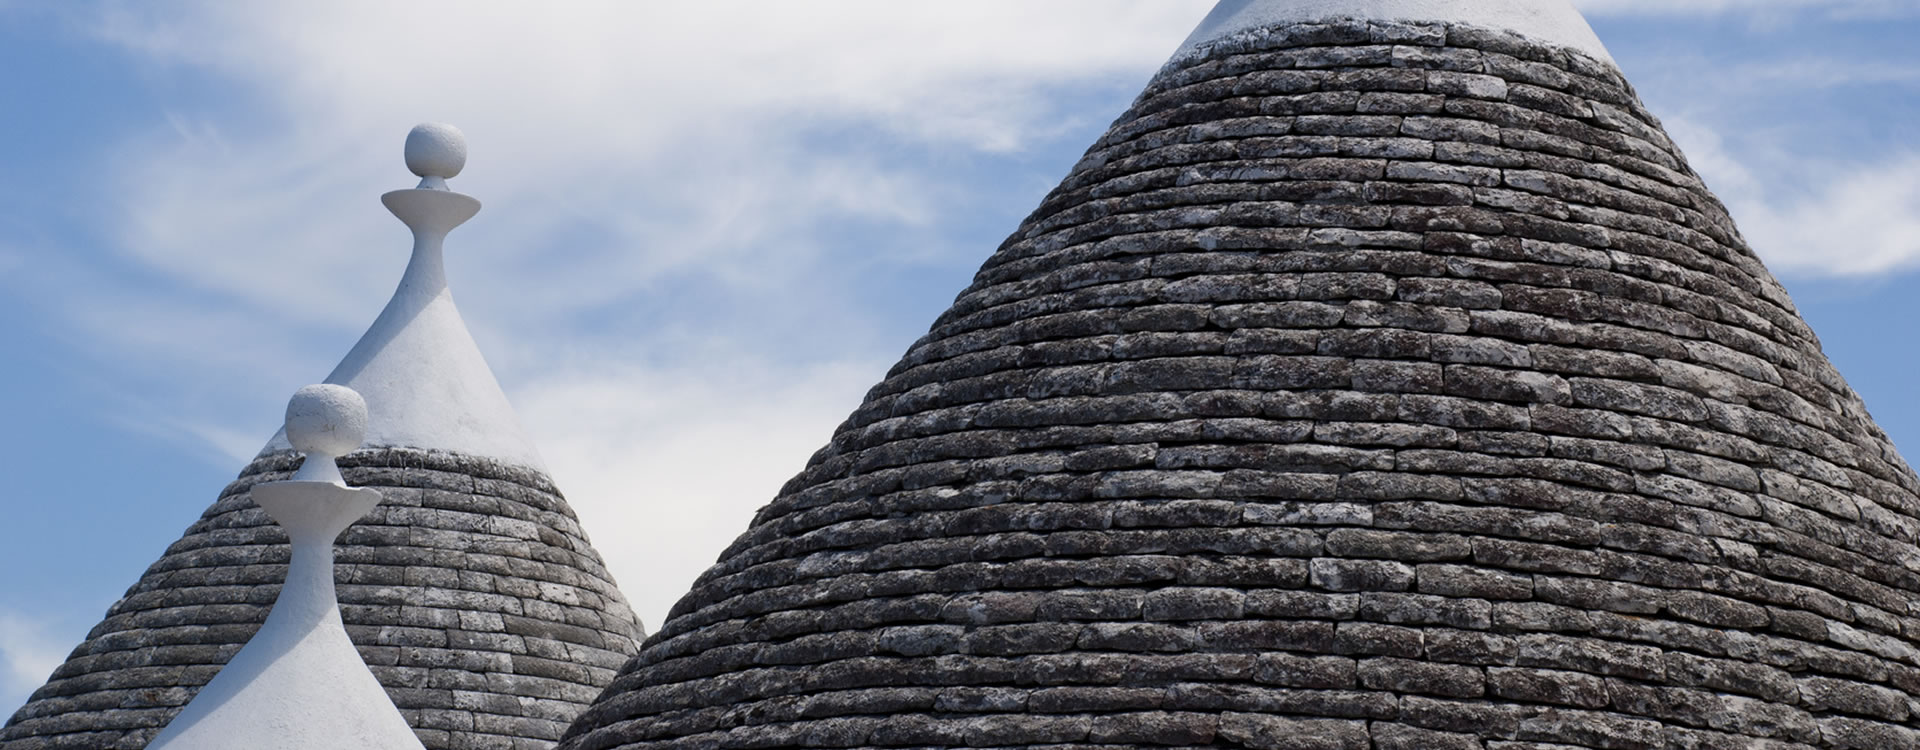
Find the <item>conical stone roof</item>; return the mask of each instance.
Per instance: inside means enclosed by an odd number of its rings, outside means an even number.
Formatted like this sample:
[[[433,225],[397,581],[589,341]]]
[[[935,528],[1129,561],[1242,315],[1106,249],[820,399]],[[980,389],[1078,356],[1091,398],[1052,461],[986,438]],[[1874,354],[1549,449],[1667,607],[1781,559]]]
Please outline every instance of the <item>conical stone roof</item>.
[[[1037,747],[1177,746],[1354,750],[1644,748],[1920,748],[1920,484],[1822,353],[1813,333],[1604,52],[1448,16],[1328,15],[1237,27],[1189,43],[985,265],[968,288],[705,575],[563,741],[562,748]],[[1433,0],[1399,7],[1459,10],[1476,3]]]
[[[480,208],[477,201],[443,187],[464,162],[464,143],[446,126],[421,126],[408,139],[408,164],[428,178],[421,189],[388,192],[382,200],[416,231],[413,256],[393,299],[326,382],[352,386],[364,396],[371,414],[366,447],[338,459],[348,485],[379,490],[381,504],[340,535],[335,551],[338,600],[348,635],[401,712],[429,750],[548,748],[634,651],[643,631],[563,497],[545,471],[453,303],[441,262],[441,239]],[[251,500],[252,486],[290,478],[302,459],[278,434],[108,613],[0,732],[5,750],[137,750],[144,747],[259,629],[287,574],[290,552],[286,534]]]

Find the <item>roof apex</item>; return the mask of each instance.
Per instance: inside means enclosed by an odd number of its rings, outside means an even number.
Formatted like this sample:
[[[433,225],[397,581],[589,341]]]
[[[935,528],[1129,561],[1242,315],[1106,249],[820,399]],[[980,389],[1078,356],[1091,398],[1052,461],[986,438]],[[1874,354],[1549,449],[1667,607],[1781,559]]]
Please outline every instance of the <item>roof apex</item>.
[[[1358,19],[1406,22],[1441,22],[1466,24],[1507,31],[1550,44],[1571,48],[1611,63],[1612,58],[1579,11],[1567,0],[1221,0],[1183,43],[1172,59],[1180,60],[1213,42],[1243,32],[1278,25],[1340,19]]]
[[[350,387],[362,395],[371,414],[364,443],[370,448],[408,448],[451,452],[492,459],[544,471],[544,464],[479,349],[453,301],[444,271],[443,246],[445,235],[480,211],[480,201],[447,188],[445,179],[456,175],[465,164],[466,148],[460,132],[448,125],[422,124],[408,136],[406,152],[408,167],[423,178],[420,187],[384,193],[381,201],[414,232],[413,254],[392,299],[365,333],[324,382]],[[262,454],[293,450],[283,430],[269,441]]]
[[[350,389],[332,384],[302,387],[289,403],[285,428],[305,457],[301,471],[291,480],[260,483],[252,488],[252,497],[285,532],[293,549],[282,586],[262,626],[150,743],[151,750],[249,750],[266,746],[299,750],[351,747],[372,750],[420,750],[424,747],[355,648],[344,627],[335,585],[333,544],[342,531],[372,510],[383,498],[377,489],[346,487],[332,456],[356,448],[367,417],[364,401]]]

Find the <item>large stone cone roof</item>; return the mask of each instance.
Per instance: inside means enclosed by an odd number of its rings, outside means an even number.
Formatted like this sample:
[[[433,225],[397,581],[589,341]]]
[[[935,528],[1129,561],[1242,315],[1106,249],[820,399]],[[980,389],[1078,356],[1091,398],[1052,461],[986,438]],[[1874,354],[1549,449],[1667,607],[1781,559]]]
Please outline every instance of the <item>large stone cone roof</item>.
[[[797,476],[708,571],[562,743],[563,748],[1003,747],[1498,748],[1920,747],[1920,484],[1822,353],[1814,335],[1611,63],[1480,26],[1334,21],[1229,36],[1168,66]]]
[[[441,452],[385,448],[352,452],[339,461],[348,484],[379,489],[384,502],[342,534],[336,547],[336,579],[343,620],[362,656],[428,749],[547,748],[635,650],[641,628],[561,495],[543,473],[494,461]],[[259,457],[138,581],[0,732],[0,746],[10,750],[136,750],[143,748],[257,630],[284,581],[290,550],[284,534],[249,497],[252,485],[290,478],[300,459],[290,451]]]

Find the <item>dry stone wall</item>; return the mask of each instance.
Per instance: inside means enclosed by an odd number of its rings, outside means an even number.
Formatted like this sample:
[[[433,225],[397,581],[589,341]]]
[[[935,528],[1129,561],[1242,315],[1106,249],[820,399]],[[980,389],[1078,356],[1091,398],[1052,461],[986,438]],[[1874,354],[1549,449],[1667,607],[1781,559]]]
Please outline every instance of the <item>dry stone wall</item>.
[[[344,623],[363,656],[427,748],[434,750],[530,750],[549,747],[636,649],[641,629],[562,497],[543,474],[490,461],[440,452],[384,449],[354,452],[338,461],[349,484],[380,489],[383,504],[342,534],[337,547],[336,579]],[[249,498],[252,485],[289,478],[299,457],[286,452],[258,458],[112,608],[87,639],[0,732],[5,750],[137,750],[144,747],[257,630],[284,581],[290,552],[284,535]]]
[[[1920,484],[1822,353],[1812,332],[1614,66],[1482,28],[1356,23],[1283,27],[1234,37],[1165,68],[812,460],[705,575],[563,742],[563,748],[1004,747],[1192,747],[1358,749],[1920,748]]]

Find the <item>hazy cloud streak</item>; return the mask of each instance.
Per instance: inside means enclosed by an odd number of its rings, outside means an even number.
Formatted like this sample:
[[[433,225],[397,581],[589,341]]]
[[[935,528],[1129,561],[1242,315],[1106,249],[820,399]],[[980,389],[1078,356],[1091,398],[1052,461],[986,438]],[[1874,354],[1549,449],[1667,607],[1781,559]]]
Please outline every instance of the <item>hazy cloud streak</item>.
[[[1867,276],[1920,268],[1920,153],[1897,154],[1878,163],[1826,163],[1784,156],[1767,165],[1768,176],[1806,174],[1811,176],[1795,188],[1788,180],[1766,178],[1729,150],[1720,131],[1699,122],[1678,118],[1669,121],[1666,127],[1708,185],[1727,206],[1746,239],[1774,273],[1784,276]]]
[[[67,652],[59,639],[52,637],[49,626],[16,612],[0,609],[0,710],[8,711],[24,703],[29,693],[42,685],[55,668],[61,664]]]
[[[1920,11],[1904,0],[1574,0],[1574,4],[1583,12],[1592,16],[1704,16],[1737,13],[1750,14],[1753,21],[1760,23],[1779,21],[1793,13],[1808,11],[1824,11],[1827,16],[1843,18],[1908,16]]]

